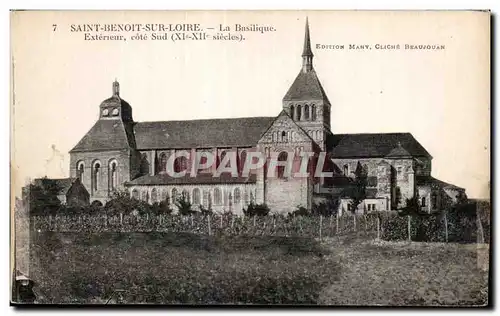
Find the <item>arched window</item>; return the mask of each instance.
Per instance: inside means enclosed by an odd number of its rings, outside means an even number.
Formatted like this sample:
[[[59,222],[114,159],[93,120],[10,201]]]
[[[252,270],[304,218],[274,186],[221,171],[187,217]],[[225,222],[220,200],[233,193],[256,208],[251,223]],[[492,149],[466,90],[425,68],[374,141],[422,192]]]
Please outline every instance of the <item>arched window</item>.
[[[148,157],[146,153],[143,153],[141,156],[140,171],[141,175],[145,175],[149,174],[149,170],[150,164],[148,160]]]
[[[145,202],[148,202],[148,192],[146,190],[142,191],[142,193],[141,200]]]
[[[280,178],[284,178],[284,176],[285,166],[277,166],[277,177]],[[281,152],[278,156],[278,161],[281,162],[286,161],[287,159],[288,153],[286,152]]]
[[[297,105],[296,114],[296,120],[299,121],[301,120],[301,106],[299,105]]]
[[[306,104],[304,107],[304,118],[305,120],[309,120],[310,116],[309,114],[310,114],[309,110],[309,106]]]
[[[316,105],[312,104],[311,107],[311,120],[315,121],[317,118]]]
[[[209,154],[206,152],[202,152],[204,153],[201,153],[199,161],[199,165],[203,165],[207,164],[208,160],[207,155]],[[206,167],[205,169],[207,169]]]
[[[187,164],[188,166],[187,159],[185,156],[180,156],[175,158],[174,166],[174,170],[176,173],[181,172],[187,169]]]
[[[92,174],[91,189],[92,193],[97,192],[95,191],[99,190],[100,182],[100,169],[101,165],[99,161],[97,161],[93,163]]]
[[[138,200],[139,198],[139,193],[137,189],[133,189],[132,194],[132,198]]]
[[[79,161],[78,163],[77,161],[77,170],[76,175],[77,173],[77,178],[80,178],[78,179],[83,180],[84,169],[85,167],[84,168],[84,163],[83,161]]]
[[[243,199],[245,204],[247,205],[249,202],[249,197],[248,190],[244,190],[244,194]]]
[[[343,167],[343,172],[344,176],[348,176],[349,174],[349,167],[346,163]]]
[[[217,162],[216,164],[217,168],[218,168],[220,164],[226,155],[226,151],[220,151],[218,155],[217,156]]]
[[[193,202],[193,204],[197,205],[201,204],[201,196],[200,189],[198,188],[194,188],[192,192]]]
[[[159,157],[159,162],[158,169],[160,173],[166,172],[167,170],[167,157],[166,153],[161,153]]]
[[[223,202],[225,206],[229,205],[230,203],[231,195],[230,190],[229,192],[225,192],[227,193],[223,195]]]
[[[157,191],[154,187],[151,192],[151,203],[155,203],[158,202],[158,196]]]
[[[108,174],[109,180],[108,178],[109,188],[111,192],[115,191],[117,187],[117,177],[118,173],[117,168],[117,164],[116,160],[111,160],[109,163],[108,170]]]
[[[211,199],[210,195],[210,192],[208,190],[204,190],[203,193],[203,207],[205,208],[209,208],[210,204],[211,206],[210,197]]]
[[[293,105],[291,105],[290,108],[290,115],[293,120],[295,117],[295,113],[294,111],[295,109]]]
[[[281,140],[282,142],[286,142],[287,140],[287,135],[285,131],[282,131],[281,134]]]
[[[214,191],[214,203],[215,205],[219,205],[222,204],[222,193],[220,189],[219,188],[215,188]]]
[[[168,198],[168,194],[167,190],[163,189],[165,190],[162,190],[161,195],[161,199],[162,201],[166,201]]]
[[[438,207],[437,196],[436,192],[433,192],[431,195],[431,204],[433,209],[439,208]]]
[[[190,200],[190,195],[189,193],[185,188],[182,192],[182,196],[185,200],[189,202]]]
[[[239,188],[235,188],[234,191],[234,202],[235,204],[239,204],[241,201],[241,192]]]
[[[244,168],[246,161],[247,157],[247,153],[246,150],[242,150],[240,154],[240,157],[238,166],[240,173],[244,170]]]
[[[421,207],[426,207],[426,197],[422,197],[421,200]]]
[[[178,196],[178,192],[176,188],[173,188],[171,192],[171,196],[172,200],[171,202],[175,204],[177,202]]]

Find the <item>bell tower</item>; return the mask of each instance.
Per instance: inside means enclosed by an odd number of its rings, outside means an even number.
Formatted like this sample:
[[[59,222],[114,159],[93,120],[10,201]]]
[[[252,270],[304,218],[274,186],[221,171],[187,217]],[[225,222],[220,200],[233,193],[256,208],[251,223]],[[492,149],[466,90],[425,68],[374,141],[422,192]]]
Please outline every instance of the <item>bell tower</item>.
[[[327,135],[331,134],[330,127],[330,121],[331,105],[320,82],[313,65],[313,59],[314,55],[311,48],[310,32],[308,20],[306,17],[304,41],[302,56],[302,66],[299,73],[283,99],[283,108],[296,123],[307,132],[310,137],[320,146],[325,151]]]

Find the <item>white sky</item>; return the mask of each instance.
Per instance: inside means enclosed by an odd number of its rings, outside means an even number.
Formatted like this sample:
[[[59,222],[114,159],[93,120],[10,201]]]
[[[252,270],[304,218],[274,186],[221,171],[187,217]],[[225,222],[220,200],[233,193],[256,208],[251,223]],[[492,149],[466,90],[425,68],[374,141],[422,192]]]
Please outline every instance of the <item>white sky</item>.
[[[111,84],[115,77],[120,81],[122,97],[132,105],[135,121],[141,121],[253,116],[275,116],[281,111],[281,100],[300,69],[305,15],[309,16],[312,44],[413,44],[445,44],[444,51],[382,51],[318,50],[313,47],[315,68],[332,104],[332,132],[338,133],[381,132],[411,132],[433,157],[433,176],[466,188],[469,197],[488,197],[490,143],[489,18],[485,13],[439,12],[290,12],[22,12],[12,20],[12,47],[15,64],[15,105],[13,109],[12,168],[13,189],[16,193],[28,177],[65,177],[69,170],[69,151],[97,120],[99,103],[111,95]],[[217,27],[219,23],[228,25],[255,23],[274,26],[278,31],[269,34],[247,33],[245,42],[212,41],[198,42],[143,41],[139,42],[84,42],[83,35],[69,32],[69,25],[79,23],[199,23],[207,27]],[[58,24],[57,32],[52,31],[52,24]]]

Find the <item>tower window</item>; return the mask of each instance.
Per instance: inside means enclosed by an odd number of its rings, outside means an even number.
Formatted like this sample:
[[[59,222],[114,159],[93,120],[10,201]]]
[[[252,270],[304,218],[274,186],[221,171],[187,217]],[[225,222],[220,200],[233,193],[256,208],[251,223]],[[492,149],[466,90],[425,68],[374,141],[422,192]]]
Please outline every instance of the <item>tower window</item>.
[[[317,119],[316,106],[317,105],[312,104],[311,107],[311,120],[315,121]]]
[[[421,201],[421,205],[422,207],[426,207],[426,198],[424,197],[422,197]]]
[[[281,136],[281,141],[283,142],[287,141],[286,136],[286,132],[284,131],[282,131]]]
[[[304,118],[305,120],[309,120],[310,116],[309,113],[310,115],[309,110],[309,106],[306,104],[304,107]]]
[[[291,105],[290,108],[290,115],[292,119],[295,119],[295,115],[294,111],[295,109],[293,105]]]
[[[296,120],[299,121],[301,120],[301,106],[299,105],[297,105],[296,116]]]

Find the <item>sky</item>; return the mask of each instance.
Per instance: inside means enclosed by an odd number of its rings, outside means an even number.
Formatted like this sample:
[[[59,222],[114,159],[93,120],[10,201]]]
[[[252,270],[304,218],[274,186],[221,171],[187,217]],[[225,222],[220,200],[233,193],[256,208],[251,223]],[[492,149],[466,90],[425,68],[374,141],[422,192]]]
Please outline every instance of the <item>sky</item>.
[[[489,198],[490,164],[490,54],[489,14],[477,12],[422,12],[272,11],[108,12],[47,12],[14,12],[11,21],[12,64],[11,157],[12,187],[15,195],[30,178],[45,176],[66,178],[69,174],[69,152],[98,119],[100,102],[111,96],[113,80],[118,79],[121,87],[120,96],[132,105],[134,121],[148,121],[257,116],[277,116],[281,109],[281,100],[300,70],[305,18],[309,18],[315,69],[332,105],[331,126],[333,133],[410,132],[433,156],[433,177],[466,188],[469,197]],[[71,25],[105,23],[198,23],[213,35],[221,25],[233,27],[237,24],[271,26],[277,31],[263,33],[246,31],[244,41],[134,41],[130,38],[135,32],[126,33],[128,41],[85,41],[83,33],[71,32]],[[404,50],[404,44],[431,44],[446,45],[444,50]],[[365,50],[348,50],[349,44],[368,44],[373,48]],[[375,44],[403,46],[398,50],[376,50]],[[316,45],[344,45],[346,49],[316,49]]]

